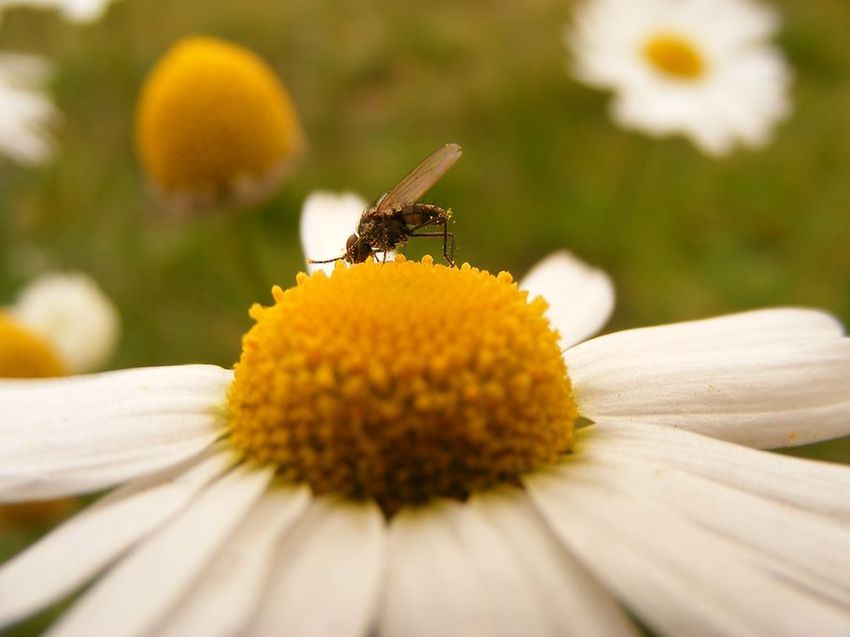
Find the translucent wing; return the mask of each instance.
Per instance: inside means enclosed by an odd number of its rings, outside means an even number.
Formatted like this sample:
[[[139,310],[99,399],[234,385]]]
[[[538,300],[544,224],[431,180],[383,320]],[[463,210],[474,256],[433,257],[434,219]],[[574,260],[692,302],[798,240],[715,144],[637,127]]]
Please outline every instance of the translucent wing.
[[[450,143],[439,148],[428,156],[382,198],[377,205],[375,214],[388,214],[402,205],[415,202],[440,179],[461,156],[462,150],[458,144]]]

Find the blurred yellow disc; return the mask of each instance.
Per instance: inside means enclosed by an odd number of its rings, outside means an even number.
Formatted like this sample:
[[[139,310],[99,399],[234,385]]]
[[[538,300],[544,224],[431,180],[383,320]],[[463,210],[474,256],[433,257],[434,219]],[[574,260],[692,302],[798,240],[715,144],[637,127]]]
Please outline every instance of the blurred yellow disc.
[[[294,108],[282,84],[268,65],[255,54],[240,46],[208,37],[192,37],[180,41],[167,52],[150,73],[140,96],[137,117],[137,143],[142,165],[153,188],[169,207],[179,210],[203,209],[221,205],[240,205],[256,202],[274,191],[286,171],[288,163],[303,145],[303,137]]]
[[[66,374],[65,366],[55,352],[53,347],[36,335],[18,324],[9,317],[0,312],[0,378],[38,378],[62,376]]]

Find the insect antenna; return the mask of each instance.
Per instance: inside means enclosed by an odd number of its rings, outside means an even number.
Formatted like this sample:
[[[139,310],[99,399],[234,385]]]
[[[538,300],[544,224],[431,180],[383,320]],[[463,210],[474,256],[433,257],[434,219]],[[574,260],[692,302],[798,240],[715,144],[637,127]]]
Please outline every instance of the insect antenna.
[[[319,260],[307,259],[307,264],[326,264],[331,263],[345,259],[345,255],[326,260]]]

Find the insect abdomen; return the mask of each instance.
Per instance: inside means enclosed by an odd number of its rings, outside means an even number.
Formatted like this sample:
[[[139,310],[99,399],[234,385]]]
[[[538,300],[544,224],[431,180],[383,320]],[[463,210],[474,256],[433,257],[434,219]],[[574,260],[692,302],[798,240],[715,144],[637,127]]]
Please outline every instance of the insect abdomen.
[[[419,226],[428,224],[445,218],[446,214],[442,208],[432,204],[425,204],[413,203],[402,208],[399,212],[405,223],[410,226]]]

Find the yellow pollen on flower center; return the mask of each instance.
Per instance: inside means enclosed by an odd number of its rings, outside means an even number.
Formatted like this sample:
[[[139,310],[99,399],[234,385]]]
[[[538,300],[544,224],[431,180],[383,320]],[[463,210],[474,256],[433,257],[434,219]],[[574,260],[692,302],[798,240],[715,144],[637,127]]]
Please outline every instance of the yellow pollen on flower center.
[[[17,323],[10,317],[0,312],[0,378],[40,378],[64,376],[67,372],[65,366],[51,346],[40,337]]]
[[[307,483],[316,494],[333,493],[357,499],[373,498],[388,512],[435,497],[465,498],[471,492],[506,482],[516,482],[522,474],[557,461],[572,445],[576,407],[555,331],[544,316],[547,305],[539,296],[530,302],[506,272],[495,276],[466,264],[458,269],[435,264],[429,256],[417,263],[398,256],[394,262],[337,266],[331,276],[298,274],[296,288],[273,290],[275,305],[250,309],[256,323],[243,338],[243,350],[229,395],[230,442],[246,460],[275,465],[283,480]]]
[[[697,80],[705,74],[706,65],[702,55],[698,48],[692,41],[685,37],[673,34],[661,34],[650,38],[643,47],[643,54],[656,70],[669,77],[681,80]]]

